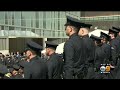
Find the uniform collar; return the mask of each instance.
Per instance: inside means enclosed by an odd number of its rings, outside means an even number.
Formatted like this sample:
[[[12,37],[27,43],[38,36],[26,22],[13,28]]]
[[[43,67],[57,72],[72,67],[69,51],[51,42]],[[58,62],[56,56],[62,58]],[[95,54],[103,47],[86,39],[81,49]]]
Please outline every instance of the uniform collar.
[[[55,52],[51,54],[50,57],[54,56],[56,53]]]
[[[108,43],[103,43],[102,46],[106,45]]]
[[[112,39],[110,40],[112,41],[116,39],[116,37]]]
[[[87,35],[81,36],[84,38],[89,37],[88,33]]]
[[[32,62],[38,58],[38,56],[33,57],[30,61],[31,62]]]
[[[79,34],[75,33],[71,35],[69,39],[73,37],[78,35]]]
[[[56,53],[52,53],[54,54],[51,54],[48,60],[49,61],[55,54],[56,56]]]

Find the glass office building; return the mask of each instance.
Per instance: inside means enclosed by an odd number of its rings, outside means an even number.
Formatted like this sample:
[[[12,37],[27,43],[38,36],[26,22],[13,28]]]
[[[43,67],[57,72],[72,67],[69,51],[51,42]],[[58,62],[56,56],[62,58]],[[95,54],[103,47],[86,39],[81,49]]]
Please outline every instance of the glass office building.
[[[71,15],[71,16],[79,18],[81,14],[81,12],[79,11],[74,11],[76,12],[70,11],[36,11],[1,11],[0,14],[0,41],[1,45],[0,46],[0,50],[7,50],[11,52],[17,51],[21,51],[24,50],[25,45],[27,40],[30,39],[32,39],[42,45],[43,45],[44,41],[44,39],[50,40],[54,40],[58,43],[62,43],[63,42],[68,38],[65,33],[65,29],[64,25],[66,22],[66,15]]]
[[[34,37],[41,38],[65,38],[67,37],[64,30],[64,25],[66,21],[66,14],[76,15],[76,16],[80,17],[80,12],[69,12],[47,11],[41,12],[43,11],[39,12],[12,12],[8,11],[10,12],[0,12],[0,30],[2,30],[2,33],[0,35],[1,36],[17,37],[31,37],[36,38]]]

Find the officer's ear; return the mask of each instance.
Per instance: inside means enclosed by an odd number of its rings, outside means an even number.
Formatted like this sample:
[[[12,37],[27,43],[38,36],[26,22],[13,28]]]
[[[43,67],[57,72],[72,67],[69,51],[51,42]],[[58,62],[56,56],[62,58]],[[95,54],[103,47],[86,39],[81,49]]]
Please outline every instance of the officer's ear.
[[[85,29],[81,28],[81,33],[84,34],[84,30]]]
[[[28,56],[31,56],[32,55],[32,51],[30,50],[28,50]]]
[[[69,28],[69,32],[72,32],[73,31],[73,27],[71,26],[69,26],[70,30]]]

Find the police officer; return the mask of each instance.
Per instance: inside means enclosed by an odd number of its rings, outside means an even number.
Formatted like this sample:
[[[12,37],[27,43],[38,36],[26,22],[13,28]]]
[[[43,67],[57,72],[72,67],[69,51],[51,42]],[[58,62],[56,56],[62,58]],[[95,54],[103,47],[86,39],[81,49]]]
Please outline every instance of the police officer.
[[[110,36],[103,32],[100,33],[100,38],[102,38],[101,43],[102,41],[102,45],[101,48],[104,52],[104,60],[103,64],[107,64],[105,65],[110,64],[111,52],[111,47],[109,42]],[[110,73],[105,73],[104,75],[104,79],[111,79],[111,77],[112,77]]]
[[[83,42],[82,38],[78,36],[78,32],[82,23],[78,22],[80,21],[76,19],[69,16],[67,16],[67,23],[65,25],[65,31],[67,36],[69,36],[69,39],[65,42],[64,49],[63,57],[64,59],[64,78],[67,79],[78,79],[76,78],[82,79],[84,76],[83,69],[85,60],[84,55],[85,55]]]
[[[102,46],[101,46],[104,51],[105,55],[104,65],[105,64],[109,64],[109,61],[111,53],[111,47],[109,43],[109,39],[110,39],[109,35],[105,34],[107,33],[102,32],[101,33],[100,37],[102,38],[101,43],[102,41]]]
[[[62,76],[61,78],[63,71],[63,60],[56,52],[55,54],[56,47],[59,45],[52,43],[54,42],[46,41],[46,55],[50,57],[49,58],[46,63],[47,63],[48,71],[48,79],[62,79]]]
[[[111,27],[119,32],[118,33],[118,34],[116,38],[119,42],[119,47],[120,45],[120,28],[118,27]],[[119,55],[120,53],[120,47],[119,49]]]
[[[83,41],[85,48],[84,47],[86,55],[86,61],[85,59],[86,62],[85,63],[87,71],[86,72],[85,78],[88,79],[92,79],[94,72],[93,64],[94,64],[95,50],[95,46],[93,41],[90,37],[89,39],[89,34],[88,36],[90,28],[92,25],[90,24],[83,24],[80,29],[78,34],[81,35],[79,36],[83,38]]]
[[[116,66],[117,70],[116,73],[117,71],[116,79],[120,79],[119,72],[120,74],[120,49],[119,47],[118,56],[117,65]],[[118,40],[119,44],[120,47],[120,28],[118,27],[112,27],[112,29],[114,29],[118,31],[118,34],[116,38]]]
[[[116,38],[118,34],[118,31],[114,29],[109,29],[109,34],[111,41],[110,39],[111,51],[111,64],[112,68],[116,68],[115,69],[111,71],[111,73],[114,79],[116,77],[117,69],[117,63],[119,51],[120,49],[119,44],[119,40]]]
[[[112,29],[114,29],[118,31],[119,32],[116,38],[120,41],[120,28],[118,27],[114,27],[113,25]]]
[[[46,79],[47,73],[47,67],[45,63],[46,62],[42,62],[44,61],[37,55],[37,52],[40,52],[42,50],[42,46],[41,46],[38,44],[32,41],[28,41],[27,43],[27,47],[28,47],[26,50],[26,55],[29,60],[29,62],[25,68],[24,66],[24,78],[27,79]]]
[[[102,63],[103,65],[104,61],[104,52],[101,48],[102,44],[101,41],[102,39],[101,38],[94,35],[91,35],[90,38],[92,38],[94,42],[96,47],[95,51],[95,55],[94,66],[95,74],[94,75],[94,79],[103,79],[104,77],[100,72],[100,67]]]

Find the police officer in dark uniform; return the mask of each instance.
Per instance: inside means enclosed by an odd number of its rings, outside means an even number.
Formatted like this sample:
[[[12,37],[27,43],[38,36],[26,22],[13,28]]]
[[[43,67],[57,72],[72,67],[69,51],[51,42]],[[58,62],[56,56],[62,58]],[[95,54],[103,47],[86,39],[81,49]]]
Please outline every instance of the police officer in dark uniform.
[[[89,34],[90,27],[93,25],[89,24],[83,24],[80,29],[79,33],[77,34],[81,35],[79,36],[83,38],[83,41],[85,48],[84,47],[86,54],[86,63],[85,61],[86,69],[87,69],[86,72],[85,79],[92,79],[94,72],[94,66],[93,68],[94,63],[95,51],[95,46],[93,40],[90,38],[89,37],[88,33]]]
[[[120,70],[120,48],[119,49],[118,53],[117,66],[116,64],[117,72],[116,79],[120,79],[120,74],[119,76]],[[114,29],[118,31],[118,34],[116,38],[118,40],[119,44],[120,47],[120,45],[120,28],[118,27],[112,27],[112,29]]]
[[[102,44],[101,41],[102,39],[101,38],[94,35],[91,35],[90,38],[92,38],[95,43],[96,46],[95,53],[94,68],[95,72],[94,79],[103,79],[104,77],[102,73],[101,75],[100,68],[101,64],[105,63],[104,62],[104,52],[101,48]]]
[[[65,29],[66,35],[70,37],[69,38],[65,43],[64,48],[63,59],[64,57],[64,78],[67,79],[82,79],[84,77],[84,73],[83,69],[85,60],[84,55],[85,55],[83,42],[82,38],[78,36],[78,33],[82,23],[79,23],[81,22],[77,19],[73,18],[69,16],[67,16],[67,23],[64,25],[66,26]]]
[[[114,29],[109,29],[109,34],[111,41],[110,39],[111,51],[111,64],[112,68],[116,68],[115,69],[111,71],[111,73],[113,77],[113,80],[116,76],[117,70],[117,64],[118,56],[120,48],[119,44],[119,40],[116,38],[118,34],[118,31]]]
[[[102,44],[101,48],[104,52],[104,60],[103,64],[107,64],[105,65],[110,64],[111,52],[111,47],[109,42],[110,36],[103,32],[102,31],[100,37],[103,39],[101,40]],[[111,79],[111,77],[112,77],[110,73],[105,73],[104,75],[104,79]]]
[[[110,39],[109,35],[105,34],[107,33],[101,32],[101,36],[100,36],[102,39],[101,43],[102,41],[102,46],[101,46],[104,51],[105,55],[104,65],[105,64],[109,64],[110,57],[111,53],[111,47],[109,43],[109,39]]]
[[[26,50],[26,55],[29,60],[29,62],[25,68],[24,69],[24,78],[27,79],[46,79],[47,75],[47,64],[46,66],[45,62],[36,54],[42,50],[42,46],[41,46],[38,44],[32,41],[28,41],[27,43],[27,47],[28,47]]]
[[[112,29],[114,29],[118,31],[119,32],[116,38],[120,41],[120,28],[118,27],[112,27]]]
[[[120,45],[120,28],[118,27],[111,27],[119,32],[118,33],[118,34],[116,38],[119,42],[119,47]],[[120,56],[120,46],[119,48],[119,52],[118,52]]]
[[[120,28],[118,27],[111,27],[119,32],[118,33],[118,34],[116,38],[119,42],[119,47],[120,45]],[[119,50],[119,55],[120,53],[120,48]]]
[[[63,69],[63,59],[56,53],[55,52],[56,48],[58,45],[52,42],[48,41],[46,41],[46,55],[50,57],[49,58],[46,63],[47,63],[48,71],[48,79],[62,79]]]

